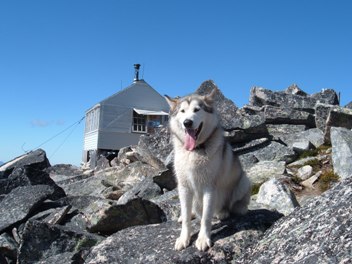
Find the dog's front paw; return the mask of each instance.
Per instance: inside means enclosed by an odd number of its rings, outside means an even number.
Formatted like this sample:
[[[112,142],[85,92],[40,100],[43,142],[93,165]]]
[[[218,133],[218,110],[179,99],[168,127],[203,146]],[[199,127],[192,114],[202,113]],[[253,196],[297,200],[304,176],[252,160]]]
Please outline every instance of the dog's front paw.
[[[205,235],[199,235],[197,239],[195,244],[198,250],[203,251],[205,251],[207,248],[212,246],[212,243],[210,237],[208,237]]]
[[[176,241],[175,246],[175,250],[179,251],[187,247],[190,243],[190,238],[189,236],[181,235]]]

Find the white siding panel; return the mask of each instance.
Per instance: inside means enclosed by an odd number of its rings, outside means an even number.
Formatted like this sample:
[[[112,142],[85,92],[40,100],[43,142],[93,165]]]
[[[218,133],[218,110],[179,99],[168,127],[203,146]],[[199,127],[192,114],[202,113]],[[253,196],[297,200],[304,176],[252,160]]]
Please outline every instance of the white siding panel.
[[[95,130],[97,131],[86,133],[84,136],[84,150],[92,150],[97,149],[98,143],[98,130]]]
[[[137,144],[139,140],[139,138],[141,134],[135,133],[122,133],[106,132],[100,131],[99,141],[98,146],[99,149],[110,149],[117,150],[122,148],[123,147]]]

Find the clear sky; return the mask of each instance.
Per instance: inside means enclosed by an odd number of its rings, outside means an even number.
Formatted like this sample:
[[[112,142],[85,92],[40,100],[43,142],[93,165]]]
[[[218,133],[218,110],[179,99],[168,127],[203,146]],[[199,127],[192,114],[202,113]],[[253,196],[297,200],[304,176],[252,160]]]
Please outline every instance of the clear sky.
[[[68,163],[79,165],[82,155],[84,122],[70,127],[84,116],[85,111],[95,104],[130,84],[133,78],[133,63],[142,63],[141,76],[161,94],[173,96],[191,93],[205,80],[212,79],[227,97],[233,100],[240,107],[248,102],[250,87],[259,86],[274,90],[282,90],[294,83],[308,93],[318,92],[323,88],[332,88],[341,93],[341,104],[345,105],[352,100],[352,1],[312,0],[224,0],[220,1],[196,0],[150,0],[58,1],[33,1],[1,0],[0,5],[0,111],[1,115],[0,136],[0,160],[5,162],[41,145],[46,151],[51,164]],[[62,131],[64,132],[43,145],[48,140]]]

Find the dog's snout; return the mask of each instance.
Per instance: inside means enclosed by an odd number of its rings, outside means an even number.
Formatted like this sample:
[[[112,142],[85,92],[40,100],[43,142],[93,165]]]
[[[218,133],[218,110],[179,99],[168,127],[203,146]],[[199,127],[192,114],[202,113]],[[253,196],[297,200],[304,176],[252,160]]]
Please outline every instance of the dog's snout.
[[[187,120],[184,120],[183,125],[184,123],[185,128],[192,128],[193,122],[193,121],[189,119],[185,119]]]

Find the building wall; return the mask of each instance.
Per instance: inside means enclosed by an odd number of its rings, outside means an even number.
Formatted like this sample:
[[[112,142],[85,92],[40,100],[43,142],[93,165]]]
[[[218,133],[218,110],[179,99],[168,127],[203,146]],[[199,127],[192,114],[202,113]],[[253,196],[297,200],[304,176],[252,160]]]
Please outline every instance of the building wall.
[[[131,145],[136,145],[138,142],[141,134],[137,133],[127,133],[107,132],[101,131],[99,135],[99,139],[98,146],[99,149],[105,149],[118,150],[124,147]]]
[[[84,149],[85,151],[97,149],[98,147],[98,130],[96,130],[92,132],[85,133],[84,140]]]

